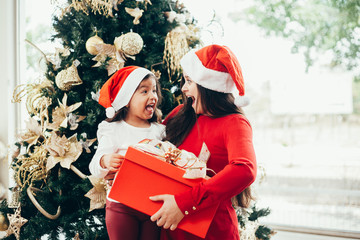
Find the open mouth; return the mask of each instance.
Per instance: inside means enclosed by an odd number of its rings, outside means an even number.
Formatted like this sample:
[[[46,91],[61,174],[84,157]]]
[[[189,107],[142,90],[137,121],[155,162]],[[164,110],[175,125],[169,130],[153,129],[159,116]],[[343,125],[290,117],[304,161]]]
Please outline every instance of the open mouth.
[[[145,108],[148,112],[153,113],[155,109],[155,103],[153,103],[146,105],[146,108]]]

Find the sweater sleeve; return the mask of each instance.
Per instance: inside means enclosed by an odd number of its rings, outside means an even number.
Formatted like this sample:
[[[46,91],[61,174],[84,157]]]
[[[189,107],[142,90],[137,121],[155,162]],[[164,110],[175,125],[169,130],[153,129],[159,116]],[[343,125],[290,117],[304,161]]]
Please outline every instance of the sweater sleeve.
[[[105,169],[100,166],[100,161],[101,157],[105,154],[109,154],[114,152],[114,145],[112,141],[112,136],[114,133],[111,124],[105,121],[104,121],[99,124],[98,128],[97,135],[98,144],[97,149],[89,165],[89,169],[92,175],[97,176],[95,177],[101,178],[105,177],[108,172],[108,169]]]
[[[242,192],[247,187],[253,183],[256,177],[256,171],[257,169],[255,155],[252,140],[252,130],[248,121],[242,117],[231,119],[231,124],[225,121],[222,129],[223,133],[223,142],[228,154],[228,164],[212,178],[194,187],[188,191],[175,195],[175,199],[181,211],[186,215],[202,209],[221,201],[228,199]],[[212,159],[212,161],[217,161],[217,159]]]

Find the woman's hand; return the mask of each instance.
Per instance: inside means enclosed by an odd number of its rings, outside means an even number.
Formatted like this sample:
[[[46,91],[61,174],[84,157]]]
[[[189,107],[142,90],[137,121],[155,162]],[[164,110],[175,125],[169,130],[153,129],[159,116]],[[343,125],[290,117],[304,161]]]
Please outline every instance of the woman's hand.
[[[162,201],[164,202],[162,206],[155,214],[151,216],[151,221],[155,222],[156,221],[159,227],[163,226],[164,230],[170,228],[172,231],[176,229],[180,221],[183,219],[184,215],[179,208],[175,200],[174,195],[165,194],[163,195],[152,196],[151,195],[150,200],[155,201]]]

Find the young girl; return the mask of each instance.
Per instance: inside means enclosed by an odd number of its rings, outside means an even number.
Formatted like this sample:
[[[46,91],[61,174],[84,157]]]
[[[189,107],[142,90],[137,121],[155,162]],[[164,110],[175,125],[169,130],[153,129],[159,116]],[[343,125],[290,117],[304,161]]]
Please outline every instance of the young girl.
[[[135,66],[128,66],[117,71],[103,86],[100,91],[99,103],[106,108],[106,115],[108,118],[99,124],[97,133],[98,147],[93,157],[89,167],[92,174],[97,177],[102,178],[114,175],[119,168],[129,145],[135,144],[146,138],[153,139],[162,139],[164,136],[164,126],[158,123],[161,118],[160,110],[156,109],[161,92],[155,77],[148,69]],[[159,229],[156,224],[150,221],[150,217],[107,197],[106,208],[106,217],[105,219],[109,238],[114,240],[123,239],[131,240],[146,239],[159,239]]]
[[[166,127],[166,139],[182,149],[198,155],[204,141],[210,153],[210,157],[207,163],[207,167],[215,171],[216,175],[204,183],[199,184],[188,191],[174,195],[167,194],[150,197],[155,201],[164,201],[162,207],[150,218],[163,228],[161,239],[181,239],[194,240],[200,238],[176,228],[180,221],[213,204],[220,203],[205,239],[210,240],[224,239],[229,240],[240,240],[237,218],[232,201],[238,195],[237,204],[243,207],[247,207],[251,198],[249,187],[256,177],[256,162],[252,139],[252,130],[249,122],[244,115],[240,107],[246,104],[244,97],[244,83],[240,65],[234,54],[226,46],[210,45],[199,50],[190,52],[184,56],[181,62],[184,73],[185,82],[182,87],[182,91],[186,97],[184,105],[177,108],[165,119]]]

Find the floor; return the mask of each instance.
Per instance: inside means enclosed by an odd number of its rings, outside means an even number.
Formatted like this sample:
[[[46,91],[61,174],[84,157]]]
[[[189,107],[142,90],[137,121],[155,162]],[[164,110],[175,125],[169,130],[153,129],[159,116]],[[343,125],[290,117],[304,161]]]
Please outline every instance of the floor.
[[[297,233],[282,231],[277,231],[277,233],[270,239],[273,240],[356,240],[353,238],[345,238],[333,237],[316,235],[308,234]],[[0,230],[0,238],[4,237],[5,236],[5,232],[1,232]],[[360,238],[356,238],[359,239],[360,239]]]
[[[298,233],[283,231],[277,231],[277,233],[270,239],[273,240],[354,240],[356,239],[354,238],[349,238],[333,237],[318,235],[308,234]],[[355,238],[357,239],[360,239],[360,237],[359,238]]]

